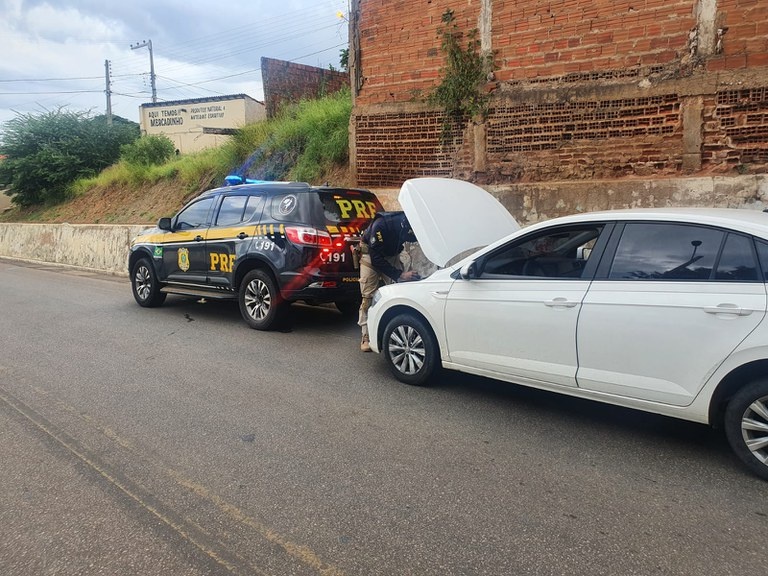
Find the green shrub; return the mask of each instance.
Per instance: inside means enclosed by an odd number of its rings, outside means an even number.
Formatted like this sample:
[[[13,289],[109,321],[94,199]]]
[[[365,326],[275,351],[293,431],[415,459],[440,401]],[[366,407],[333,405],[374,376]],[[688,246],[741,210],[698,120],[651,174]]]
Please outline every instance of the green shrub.
[[[92,117],[87,113],[60,109],[39,114],[21,114],[4,124],[0,146],[0,153],[6,157],[0,165],[0,187],[8,187],[14,203],[22,207],[63,201],[70,193],[70,187],[77,179],[92,177],[115,162],[119,156],[120,147],[138,138],[138,125],[124,120],[108,125],[104,117]]]
[[[130,165],[139,166],[145,166],[162,165],[173,157],[175,153],[175,145],[166,135],[145,135],[131,143],[125,145],[121,147],[121,159]]]

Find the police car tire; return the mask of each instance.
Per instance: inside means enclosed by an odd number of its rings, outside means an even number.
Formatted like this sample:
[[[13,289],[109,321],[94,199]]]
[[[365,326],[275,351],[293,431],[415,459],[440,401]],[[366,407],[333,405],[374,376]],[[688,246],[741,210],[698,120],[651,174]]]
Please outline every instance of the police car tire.
[[[768,422],[766,411],[768,404],[768,379],[761,379],[752,382],[737,391],[728,403],[725,411],[724,426],[726,436],[733,451],[752,472],[768,481],[768,448],[761,444],[768,436],[765,427]],[[747,445],[748,440],[752,441],[752,449]]]
[[[385,329],[382,342],[382,351],[391,372],[398,380],[409,385],[424,386],[430,385],[436,372],[440,368],[438,346],[432,331],[422,319],[412,314],[399,314],[388,323]]]
[[[269,273],[261,269],[256,269],[246,274],[240,286],[238,300],[241,314],[248,325],[252,328],[258,330],[269,330],[276,327],[283,317],[283,313],[286,306],[282,300],[280,294],[272,277]]]
[[[357,318],[358,316],[361,303],[361,299],[354,299],[352,300],[348,300],[336,301],[335,305],[338,310],[344,317],[351,318]]]
[[[156,307],[161,305],[166,299],[166,294],[160,291],[161,286],[158,280],[152,264],[147,258],[141,258],[135,264],[131,272],[131,279],[132,291],[135,299],[138,304],[143,307]]]

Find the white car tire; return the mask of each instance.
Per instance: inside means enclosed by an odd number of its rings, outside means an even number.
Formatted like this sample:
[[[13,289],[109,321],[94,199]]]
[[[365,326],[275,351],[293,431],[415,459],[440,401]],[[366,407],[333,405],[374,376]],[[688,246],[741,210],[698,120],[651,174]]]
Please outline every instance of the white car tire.
[[[764,479],[768,480],[768,378],[750,383],[738,391],[731,399],[726,408],[724,424],[726,435],[733,450],[749,469]]]
[[[437,342],[432,331],[422,319],[414,315],[408,314],[399,314],[389,321],[384,331],[382,343],[382,351],[391,372],[398,380],[409,385],[424,386],[430,384],[439,366],[439,352]]]

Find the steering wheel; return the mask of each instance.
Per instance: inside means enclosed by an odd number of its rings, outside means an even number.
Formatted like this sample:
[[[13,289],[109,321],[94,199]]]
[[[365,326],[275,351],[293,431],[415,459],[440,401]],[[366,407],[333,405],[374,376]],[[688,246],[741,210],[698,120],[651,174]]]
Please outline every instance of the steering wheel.
[[[545,276],[545,272],[541,265],[538,261],[539,256],[530,256],[525,262],[522,269],[522,276]]]

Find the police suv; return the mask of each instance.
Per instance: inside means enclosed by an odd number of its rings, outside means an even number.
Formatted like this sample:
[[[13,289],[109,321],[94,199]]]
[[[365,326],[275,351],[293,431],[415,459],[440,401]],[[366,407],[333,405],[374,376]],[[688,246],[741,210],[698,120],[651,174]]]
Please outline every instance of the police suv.
[[[131,242],[128,266],[134,298],[141,307],[161,306],[168,293],[196,297],[238,300],[243,319],[254,329],[269,330],[279,322],[288,304],[301,300],[310,303],[334,303],[342,314],[356,314],[360,299],[357,270],[353,262],[352,246],[359,240],[360,233],[382,206],[374,194],[365,190],[317,186],[296,182],[258,182],[229,177],[225,186],[207,191],[191,201],[174,217],[160,219],[156,228],[144,232]]]

